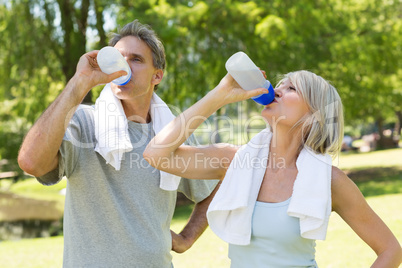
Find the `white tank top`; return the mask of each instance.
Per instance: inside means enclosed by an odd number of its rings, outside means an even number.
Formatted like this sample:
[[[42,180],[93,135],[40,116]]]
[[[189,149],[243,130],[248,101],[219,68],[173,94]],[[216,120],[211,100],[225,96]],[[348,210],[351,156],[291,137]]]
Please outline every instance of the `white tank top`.
[[[318,267],[315,261],[315,240],[306,239],[301,237],[299,219],[288,215],[287,211],[290,199],[277,203],[267,203],[257,201],[254,210],[252,220],[252,230],[251,241],[249,245],[243,246],[229,244],[229,256],[232,268],[240,268],[252,267],[254,268],[267,267],[279,268],[284,267]]]

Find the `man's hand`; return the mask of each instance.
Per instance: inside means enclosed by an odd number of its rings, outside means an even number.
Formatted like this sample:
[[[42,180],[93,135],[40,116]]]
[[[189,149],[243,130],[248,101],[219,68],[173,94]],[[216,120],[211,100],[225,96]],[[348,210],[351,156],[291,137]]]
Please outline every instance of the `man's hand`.
[[[181,234],[177,234],[171,230],[172,242],[172,250],[178,253],[182,253],[189,249],[192,246],[193,242],[188,239]]]
[[[206,214],[208,207],[214,196],[219,188],[221,182],[219,182],[211,194],[206,198],[200,202],[196,204],[188,222],[181,232],[177,234],[171,230],[172,242],[172,250],[178,253],[182,253],[189,249],[196,241],[206,229],[208,225]]]
[[[108,75],[108,74],[102,72],[98,64],[97,59],[98,50],[97,50],[86,53],[81,57],[77,65],[75,77],[82,81],[85,81],[88,85],[86,88],[90,89],[98,85],[108,83],[119,77],[128,74],[124,71],[119,71]]]

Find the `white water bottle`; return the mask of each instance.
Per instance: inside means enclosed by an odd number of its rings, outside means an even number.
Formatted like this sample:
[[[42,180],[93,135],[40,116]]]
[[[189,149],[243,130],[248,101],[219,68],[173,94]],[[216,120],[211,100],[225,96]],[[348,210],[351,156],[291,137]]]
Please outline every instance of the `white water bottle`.
[[[274,90],[270,82],[266,80],[260,70],[247,55],[243,52],[237,52],[228,59],[225,65],[226,68],[229,73],[243,89],[248,90],[259,88],[266,88],[270,92],[251,98],[256,102],[263,105],[266,105],[270,103],[274,100],[275,96]]]
[[[100,68],[104,73],[109,74],[122,70],[126,71],[127,75],[122,76],[112,81],[114,83],[118,85],[125,85],[130,81],[131,77],[131,70],[127,62],[119,51],[115,48],[110,46],[106,46],[99,51],[97,57],[97,61]]]

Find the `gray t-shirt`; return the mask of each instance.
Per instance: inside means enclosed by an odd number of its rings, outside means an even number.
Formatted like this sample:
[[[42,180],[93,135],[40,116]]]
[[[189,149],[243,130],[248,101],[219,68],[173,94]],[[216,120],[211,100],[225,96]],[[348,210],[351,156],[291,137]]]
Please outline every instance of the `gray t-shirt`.
[[[140,124],[129,121],[128,130],[134,149],[124,154],[120,171],[116,171],[112,166],[106,163],[104,158],[94,151],[96,141],[95,136],[93,113],[93,108],[89,106],[80,106],[70,122],[60,149],[59,169],[49,173],[37,180],[44,184],[52,184],[64,176],[68,177],[64,216],[64,250],[63,267],[154,267],[158,268],[171,267],[171,245],[170,224],[174,211],[177,192],[159,189],[160,173],[143,159],[142,154],[147,144],[154,135],[151,124]],[[181,179],[179,190],[196,203],[206,198],[216,186],[217,181]]]

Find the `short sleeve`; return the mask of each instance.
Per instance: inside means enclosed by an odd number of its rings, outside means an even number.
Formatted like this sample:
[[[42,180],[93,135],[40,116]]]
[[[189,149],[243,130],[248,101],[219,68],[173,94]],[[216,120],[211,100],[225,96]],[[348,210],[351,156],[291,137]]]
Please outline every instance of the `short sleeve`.
[[[70,121],[65,133],[62,143],[59,150],[59,155],[58,168],[42,176],[37,178],[40,183],[46,185],[51,185],[55,184],[61,180],[65,176],[68,178],[74,171],[76,165],[78,161],[81,148],[88,146],[88,142],[82,140],[82,136],[83,122],[79,115],[83,113],[82,109],[78,109]]]
[[[209,196],[218,184],[219,180],[208,180],[190,179],[182,178],[178,188],[178,191],[182,193],[189,199],[196,203],[200,202]],[[185,140],[185,144],[193,146],[198,146],[199,144],[197,140],[193,134]]]
[[[189,199],[196,203],[198,203],[202,201],[210,195],[217,185],[219,181],[220,180],[208,180],[190,179],[182,178],[178,188],[178,191],[182,193]]]

